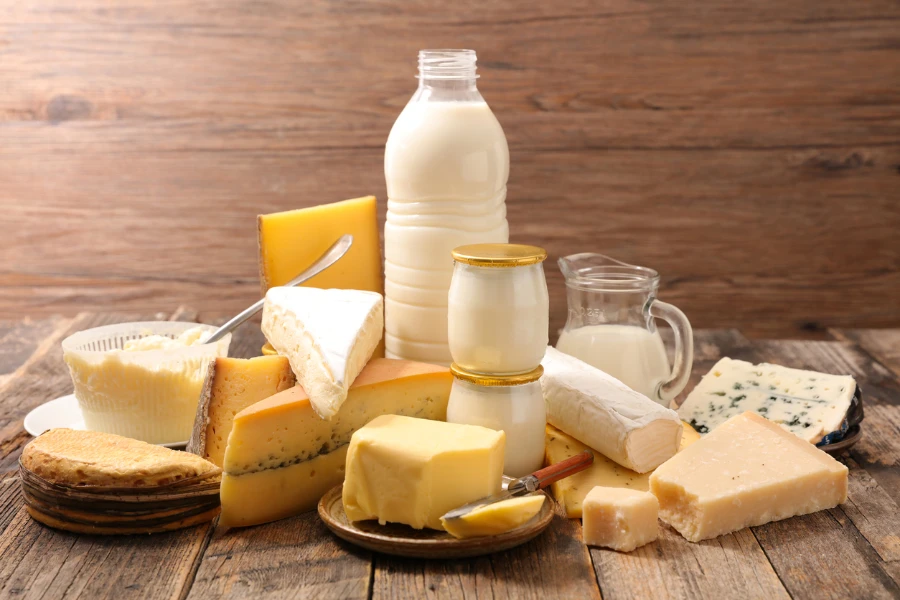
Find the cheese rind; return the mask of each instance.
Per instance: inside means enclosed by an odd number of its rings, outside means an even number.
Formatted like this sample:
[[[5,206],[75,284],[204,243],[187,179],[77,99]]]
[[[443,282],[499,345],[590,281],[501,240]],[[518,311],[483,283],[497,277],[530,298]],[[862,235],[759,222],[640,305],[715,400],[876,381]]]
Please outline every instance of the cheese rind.
[[[315,413],[304,390],[298,385],[250,406],[235,416],[225,455],[221,497],[223,526],[232,527],[260,524],[313,509],[321,496],[343,480],[346,451],[352,434],[377,416],[396,413],[430,419],[445,420],[452,378],[448,369],[422,363],[389,359],[373,359],[356,379],[349,392],[347,400],[331,421],[325,421]]]
[[[354,240],[347,254],[336,263],[303,284],[308,287],[364,290],[383,293],[382,265],[377,217],[377,201],[372,195],[339,202],[258,216],[259,266],[263,295],[271,288],[284,285],[312,264],[343,234],[353,234]]]
[[[555,482],[551,486],[554,497],[563,508],[568,518],[582,518],[583,500],[593,488],[598,486],[630,489],[640,491],[648,491],[650,473],[637,473],[618,464],[595,451],[593,463],[585,470]],[[591,448],[548,424],[546,428],[545,457],[545,466],[561,462]],[[682,422],[683,432],[679,451],[700,439],[700,435],[687,424]]]
[[[650,490],[660,501],[660,517],[689,540],[695,542],[793,516],[807,514],[836,506],[847,499],[848,469],[823,451],[752,412],[747,412],[730,419],[700,440],[659,467],[650,477]]]
[[[331,418],[345,401],[349,387],[372,356],[383,334],[383,299],[379,293],[351,290],[276,287],[269,290],[266,296],[261,327],[267,339],[278,353],[287,357],[299,383],[308,395],[318,415],[326,419]]]
[[[539,493],[534,495],[512,498],[478,508],[458,518],[452,519],[441,518],[442,527],[456,538],[465,538],[498,535],[524,525],[540,512],[546,497],[543,493]]]
[[[225,450],[234,415],[255,403],[293,386],[296,381],[288,360],[282,356],[275,355],[245,359],[221,357],[211,363],[201,394],[193,432],[186,451],[202,456],[219,467],[223,464]]]
[[[682,433],[681,421],[675,411],[665,408],[598,369],[549,346],[543,362],[544,374],[541,380],[547,411],[547,421],[551,424],[623,466],[640,473],[648,472],[675,454],[678,449]]]
[[[621,488],[593,487],[584,500],[583,527],[583,538],[587,545],[607,547],[622,552],[629,552],[658,538],[658,519],[659,503],[651,493]]]
[[[504,459],[505,433],[478,426],[430,421],[395,415],[383,415],[354,433],[347,453],[346,474],[342,496],[345,513],[350,521],[377,519],[382,524],[389,522],[405,524],[417,529],[427,527],[442,531],[441,517],[450,510],[500,491]]]
[[[678,414],[702,433],[711,431],[732,417],[747,411],[755,412],[805,440],[814,444],[820,442],[826,435],[847,430],[846,419],[857,385],[851,376],[839,376],[795,369],[764,363],[758,365],[725,357],[719,360],[692,391],[678,409]]]

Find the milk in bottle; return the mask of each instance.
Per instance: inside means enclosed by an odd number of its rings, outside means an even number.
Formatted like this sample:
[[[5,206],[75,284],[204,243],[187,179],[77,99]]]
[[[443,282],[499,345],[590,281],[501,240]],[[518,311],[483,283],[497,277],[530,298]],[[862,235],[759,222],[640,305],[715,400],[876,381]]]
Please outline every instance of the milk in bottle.
[[[508,148],[503,129],[476,88],[476,56],[473,50],[424,50],[419,53],[419,87],[396,121],[386,142],[385,173],[388,196],[388,208],[385,229],[385,331],[386,356],[448,365],[452,361],[448,348],[447,301],[454,262],[450,252],[456,247],[476,243],[508,243],[505,201],[509,167]]]

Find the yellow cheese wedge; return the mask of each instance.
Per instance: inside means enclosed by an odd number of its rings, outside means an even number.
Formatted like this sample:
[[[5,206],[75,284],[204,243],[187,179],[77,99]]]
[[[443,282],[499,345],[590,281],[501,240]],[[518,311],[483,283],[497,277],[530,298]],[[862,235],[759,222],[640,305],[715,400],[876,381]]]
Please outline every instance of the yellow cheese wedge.
[[[353,234],[354,240],[351,249],[335,264],[302,285],[311,287],[366,290],[383,293],[383,280],[375,197],[368,196],[359,198],[289,211],[258,216],[259,262],[263,296],[269,288],[285,284],[309,266],[343,234]]]
[[[620,465],[594,450],[594,462],[589,468],[552,484],[553,497],[564,507],[568,518],[582,518],[582,503],[589,492],[597,486],[631,489],[641,491],[648,491],[650,473],[639,474]],[[545,464],[549,465],[562,461],[591,448],[548,424],[546,429]],[[702,437],[687,423],[682,422],[684,429],[679,452]]]
[[[473,425],[439,422],[396,415],[383,415],[353,434],[347,456],[346,473],[342,496],[344,511],[350,521],[377,519],[381,525],[389,522],[406,524],[416,529],[429,528],[442,530],[441,517],[450,510],[501,491],[506,436],[504,432]]]
[[[834,507],[847,500],[848,468],[812,444],[753,412],[746,412],[729,419],[699,441],[659,466],[650,477],[650,490],[659,500],[659,517],[693,543],[742,529]]]
[[[539,513],[543,505],[545,498],[544,494],[537,494],[528,496],[513,498],[479,508],[459,518],[449,520],[442,518],[441,522],[445,530],[455,537],[464,538],[497,535],[512,530],[526,523]]]
[[[223,464],[226,445],[232,426],[234,415],[257,402],[295,385],[295,378],[287,357],[272,355],[248,359],[230,358],[218,358],[211,366],[202,390],[193,434],[187,451],[199,454],[221,468]]]
[[[221,490],[222,512],[220,524],[227,527],[247,526],[268,522],[313,509],[321,496],[343,480],[345,459],[351,435],[374,418],[384,414],[400,414],[444,421],[452,379],[449,369],[428,364],[389,359],[372,359],[351,386],[347,399],[331,420],[322,420],[314,411],[301,387],[293,387],[252,405],[235,416],[224,459],[224,472]]]

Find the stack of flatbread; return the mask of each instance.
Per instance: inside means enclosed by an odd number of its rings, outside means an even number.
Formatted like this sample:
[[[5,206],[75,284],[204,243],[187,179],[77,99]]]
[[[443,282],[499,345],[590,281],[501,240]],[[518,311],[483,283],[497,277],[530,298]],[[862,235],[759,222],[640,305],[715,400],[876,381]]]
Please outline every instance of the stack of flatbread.
[[[51,527],[79,533],[102,534],[132,534],[170,531],[210,521],[219,513],[220,468],[198,456],[111,434],[67,429],[51,429],[26,445],[20,460],[20,471],[27,510],[34,519]]]

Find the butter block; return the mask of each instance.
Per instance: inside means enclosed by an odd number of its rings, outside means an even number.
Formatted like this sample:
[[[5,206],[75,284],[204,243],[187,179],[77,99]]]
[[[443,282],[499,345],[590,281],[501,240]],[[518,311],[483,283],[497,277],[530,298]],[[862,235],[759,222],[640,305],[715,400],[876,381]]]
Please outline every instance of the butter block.
[[[658,538],[658,519],[659,503],[651,493],[621,488],[599,487],[593,487],[584,500],[583,517],[583,538],[586,545],[601,546],[623,552],[629,552]]]
[[[343,501],[345,512],[351,521],[376,519],[382,524],[389,522],[406,524],[417,529],[428,528],[442,530],[441,516],[455,508],[500,491],[504,459],[505,433],[477,426],[431,421],[394,415],[386,415],[377,418],[353,434],[347,456]]]
[[[600,452],[620,465],[639,473],[644,473],[652,470],[675,454],[679,447],[683,429],[679,417],[674,411],[664,407],[593,366],[548,346],[543,362],[544,372],[541,382],[547,409],[547,422]]]
[[[851,426],[847,419],[856,388],[856,381],[850,376],[841,376],[789,368],[765,363],[755,364],[725,357],[718,361],[693,390],[678,409],[681,418],[689,422],[702,433],[710,432],[733,416],[749,411],[757,413],[810,443],[817,444],[827,436],[836,441]]]
[[[384,325],[383,297],[378,293],[354,290],[320,289],[289,287],[275,287],[266,292],[261,328],[268,341],[279,354],[287,357],[299,383],[305,391],[318,415],[326,419],[333,417],[347,397],[348,388],[372,356],[383,335]]]
[[[255,403],[295,385],[295,378],[287,358],[275,355],[245,359],[221,357],[211,362],[201,393],[193,432],[186,451],[204,457],[221,468],[223,464],[225,449],[235,415]]]
[[[338,262],[302,285],[307,287],[366,290],[383,294],[383,280],[376,198],[372,195],[339,202],[258,216],[259,268],[263,295],[272,287],[284,285],[312,264],[343,234],[352,234],[354,239],[351,249]]]
[[[848,469],[826,453],[753,412],[746,412],[730,419],[659,467],[650,477],[650,489],[660,502],[660,518],[680,532],[686,539],[695,542],[770,522],[834,507],[847,500]]]
[[[254,404],[235,415],[224,456],[221,495],[222,513],[219,524],[226,527],[248,526],[272,521],[313,509],[323,494],[343,481],[346,455],[351,434],[379,415],[396,413],[428,419],[445,419],[452,379],[449,369],[428,364],[381,358],[370,361],[351,386],[346,402],[330,421],[323,420],[314,411],[303,388],[295,386]]]
[[[551,484],[553,496],[562,506],[568,518],[581,518],[584,498],[595,486],[624,488],[641,491],[648,491],[650,473],[638,473],[622,466],[604,456],[600,452],[594,451],[594,462],[587,469]],[[545,466],[561,462],[586,450],[594,450],[548,424],[546,428],[545,449]],[[700,435],[688,423],[683,423],[683,433],[679,451],[700,439]]]
[[[543,493],[532,495],[512,498],[478,508],[458,518],[452,519],[440,519],[444,529],[456,538],[465,538],[498,535],[524,525],[540,512],[546,497]]]

